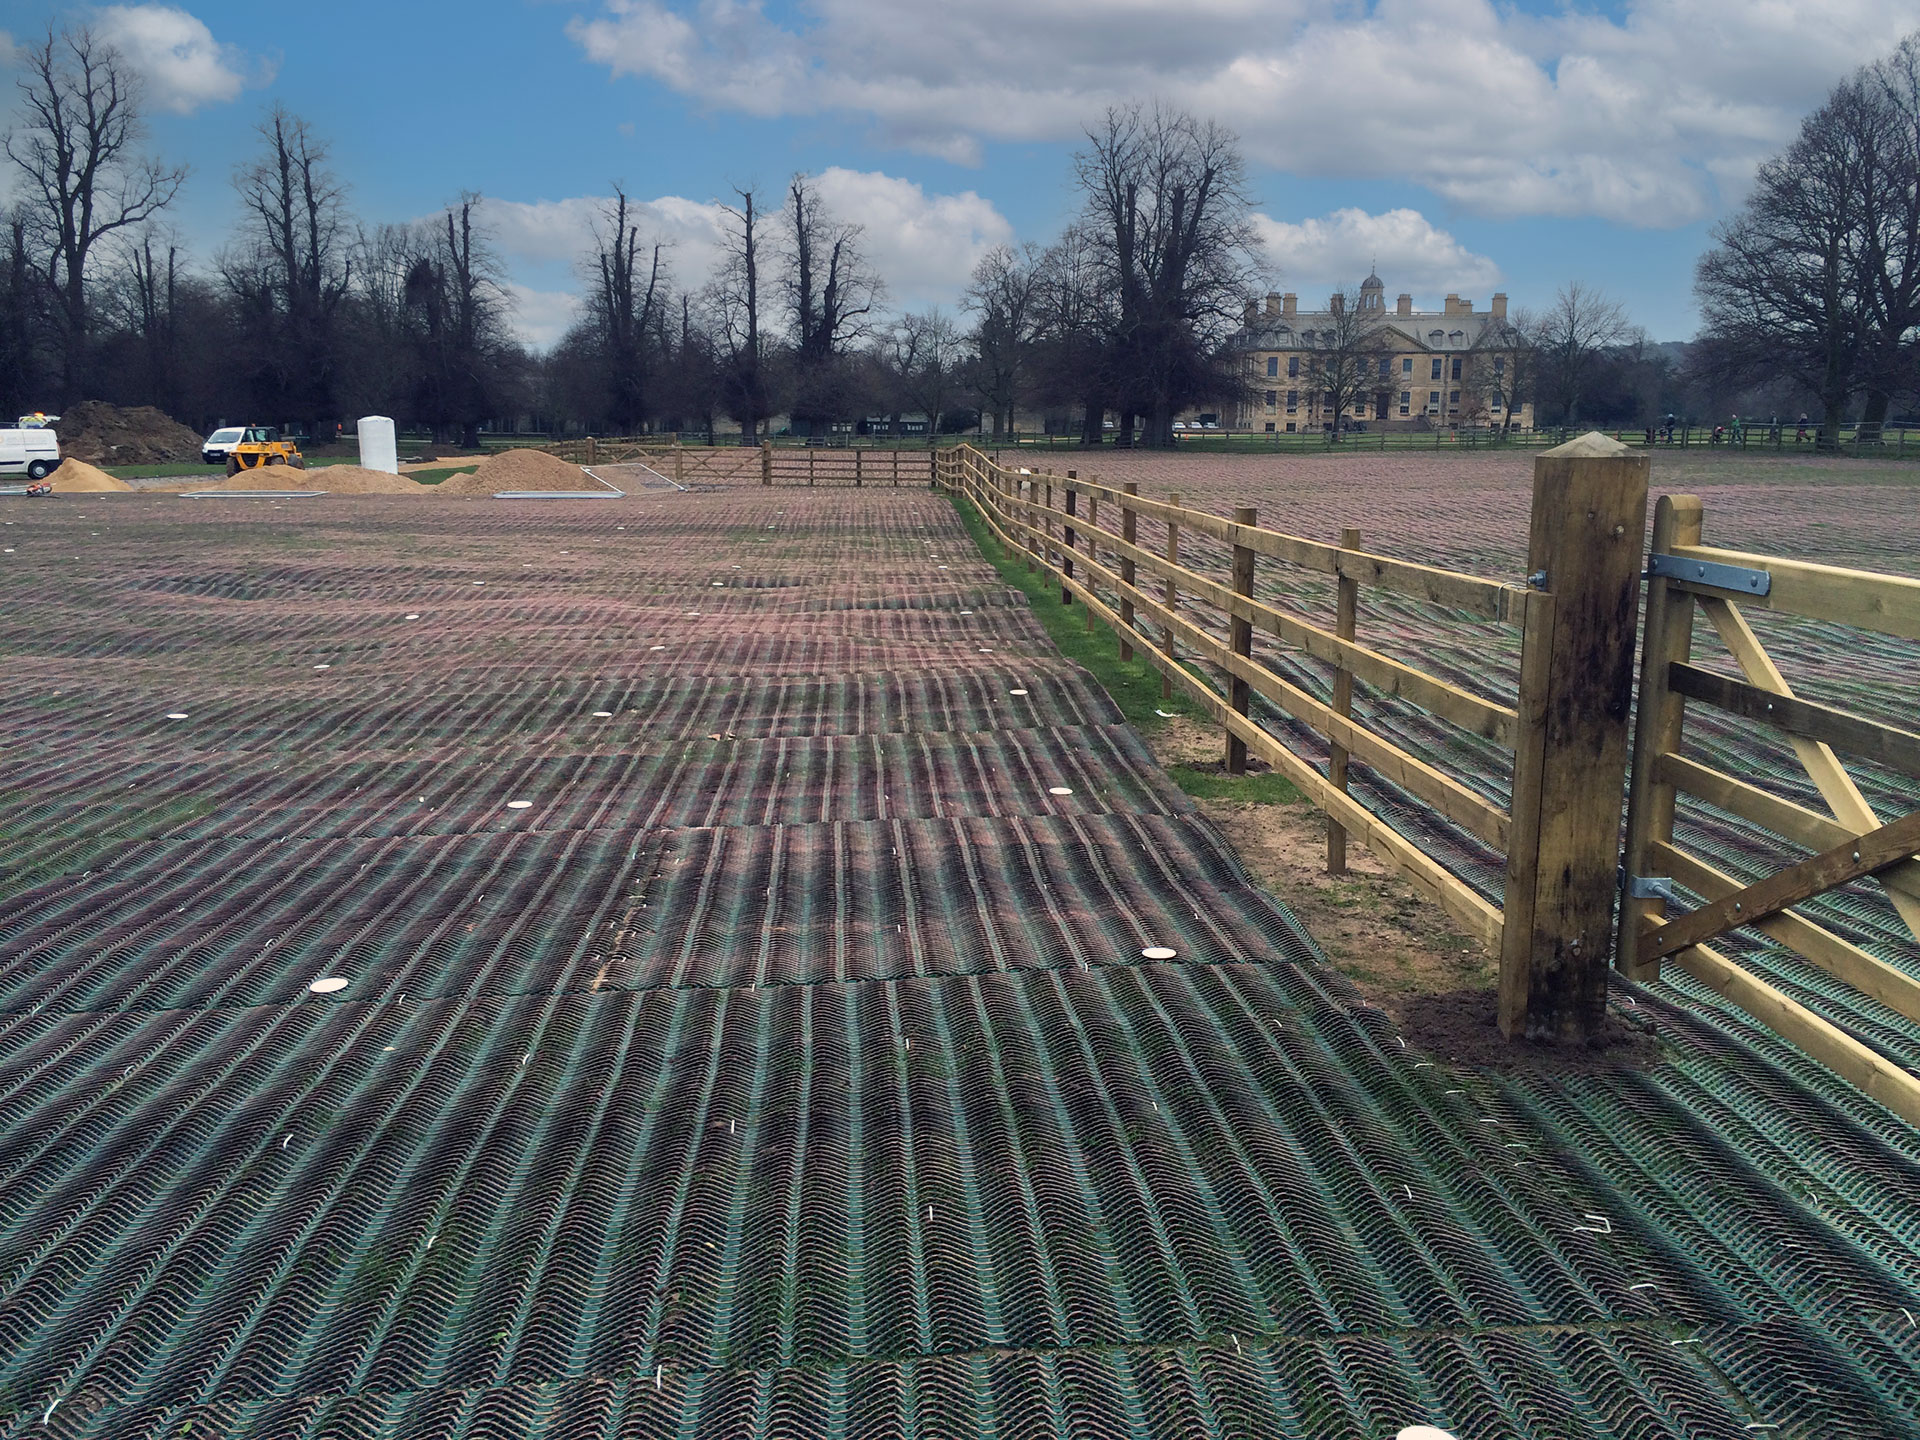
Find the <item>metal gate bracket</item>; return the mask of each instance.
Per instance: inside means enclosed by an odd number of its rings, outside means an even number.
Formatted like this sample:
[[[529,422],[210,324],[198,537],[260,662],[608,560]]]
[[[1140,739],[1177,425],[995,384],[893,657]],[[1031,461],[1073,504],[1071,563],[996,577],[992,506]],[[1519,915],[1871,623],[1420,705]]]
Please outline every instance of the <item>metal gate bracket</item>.
[[[1688,559],[1668,554],[1654,553],[1649,556],[1648,578],[1667,578],[1754,595],[1767,595],[1771,590],[1771,575],[1766,570]]]
[[[1650,899],[1657,898],[1669,901],[1675,900],[1674,883],[1670,877],[1648,877],[1634,876],[1629,878],[1628,889],[1629,899]]]

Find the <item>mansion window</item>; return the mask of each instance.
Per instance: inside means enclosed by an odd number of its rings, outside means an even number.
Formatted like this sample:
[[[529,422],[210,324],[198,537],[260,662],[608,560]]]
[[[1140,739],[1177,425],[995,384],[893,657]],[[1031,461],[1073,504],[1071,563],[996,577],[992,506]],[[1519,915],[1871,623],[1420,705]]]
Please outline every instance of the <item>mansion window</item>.
[[[1288,358],[1288,366],[1287,373],[1290,378],[1296,378],[1300,372],[1300,356],[1291,354]]]
[[[1278,372],[1278,356],[1269,356],[1267,359],[1267,376],[1272,377],[1277,376]]]
[[[1438,380],[1442,378],[1443,359],[1437,357],[1432,359],[1430,379],[1434,380]]]

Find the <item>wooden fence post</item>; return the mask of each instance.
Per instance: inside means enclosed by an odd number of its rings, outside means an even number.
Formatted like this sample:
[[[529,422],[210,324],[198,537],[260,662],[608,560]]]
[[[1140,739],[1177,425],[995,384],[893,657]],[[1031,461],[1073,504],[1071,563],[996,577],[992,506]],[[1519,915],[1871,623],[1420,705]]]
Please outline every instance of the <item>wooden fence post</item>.
[[[1119,605],[1122,627],[1119,649],[1120,659],[1125,661],[1133,658],[1133,648],[1130,642],[1134,632],[1135,612],[1133,603],[1123,590]],[[1137,541],[1137,514],[1132,508],[1122,504],[1121,539],[1130,546]],[[1123,555],[1120,562],[1120,574],[1123,585],[1132,586],[1136,579],[1136,565],[1133,559]],[[1125,495],[1138,495],[1137,482],[1125,482],[1122,488]]]
[[[891,452],[891,484],[893,488],[897,488],[899,484],[899,451],[897,444]],[[932,458],[933,472],[937,474],[939,463],[939,451],[936,449],[931,452]]]
[[[810,443],[806,452],[808,456],[807,483],[810,488],[816,485],[816,467],[818,451]]]
[[[1169,519],[1166,527],[1165,558],[1171,566],[1179,563],[1179,527],[1177,522]],[[1173,579],[1169,576],[1164,583],[1163,601],[1170,620],[1177,604],[1177,589]],[[1174,630],[1170,622],[1163,629],[1161,648],[1166,659],[1171,663],[1175,658]],[[1173,682],[1169,673],[1163,669],[1161,687],[1163,700],[1171,699],[1173,694]],[[1176,492],[1169,495],[1169,504],[1176,512],[1181,504],[1181,495]]]
[[[1076,515],[1078,495],[1072,484],[1078,473],[1070,469],[1067,474],[1068,483],[1065,487],[1064,506],[1068,520],[1063,526],[1063,543],[1061,560],[1063,581],[1061,591],[1062,605],[1071,605],[1073,596],[1066,582],[1071,580],[1073,574],[1076,533],[1071,518]]]
[[[762,442],[761,451],[761,473],[763,486],[772,486],[772,445],[770,440]]]
[[[1337,580],[1336,636],[1346,640],[1354,640],[1356,630],[1358,582],[1342,573]],[[1327,823],[1327,873],[1333,875],[1346,874],[1346,857],[1347,830],[1330,816]],[[1335,669],[1331,700],[1332,709],[1344,718],[1352,714],[1352,674],[1343,664]],[[1328,777],[1330,784],[1343,794],[1348,790],[1349,753],[1344,746],[1330,744]],[[1358,550],[1362,541],[1358,528],[1343,528],[1340,544],[1343,550]]]
[[[863,451],[856,446],[853,450],[855,461],[855,488],[863,488]]]
[[[673,464],[673,478],[676,484],[684,484],[684,458],[678,434],[676,433],[674,441]]]
[[[1631,893],[1631,880],[1659,873],[1650,857],[1651,842],[1671,843],[1676,799],[1674,787],[1656,776],[1656,756],[1679,750],[1684,719],[1684,698],[1673,694],[1668,685],[1669,663],[1689,661],[1696,602],[1691,594],[1673,588],[1666,579],[1656,577],[1649,580],[1643,653],[1630,783],[1625,874],[1628,883],[1621,896],[1620,930],[1616,946],[1616,967],[1636,981],[1659,978],[1660,961],[1645,962],[1640,958],[1642,922],[1665,918],[1664,901],[1657,897],[1635,898]],[[1671,553],[1674,546],[1701,544],[1704,506],[1697,496],[1661,496],[1656,506],[1651,545],[1654,553]]]
[[[1579,1044],[1603,1025],[1615,893],[1648,482],[1648,457],[1592,432],[1536,457],[1528,562],[1530,584],[1550,596],[1551,623],[1535,624],[1530,603],[1522,674],[1500,967],[1499,1024],[1506,1036]]]
[[[596,463],[596,452],[595,437],[590,435],[586,437],[586,465],[591,466]]]
[[[1253,593],[1254,553],[1252,549],[1236,543],[1232,548],[1231,586],[1235,594],[1251,599]],[[1230,648],[1235,655],[1251,658],[1252,621],[1233,614],[1229,623]],[[1244,716],[1249,712],[1250,686],[1246,680],[1235,675],[1229,677],[1228,692],[1229,705],[1235,713]],[[1243,775],[1246,767],[1246,747],[1244,741],[1229,731],[1226,750],[1226,771],[1232,775]],[[1233,510],[1234,525],[1253,527],[1257,522],[1257,511],[1242,506]]]

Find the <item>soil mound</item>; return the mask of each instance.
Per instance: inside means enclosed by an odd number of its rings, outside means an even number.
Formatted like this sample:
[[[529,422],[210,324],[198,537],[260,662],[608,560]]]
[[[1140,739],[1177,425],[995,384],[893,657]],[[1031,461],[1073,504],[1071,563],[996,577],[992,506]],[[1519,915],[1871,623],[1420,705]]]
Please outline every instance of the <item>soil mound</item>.
[[[96,401],[84,401],[65,410],[55,428],[63,454],[97,464],[136,465],[199,460],[203,437],[153,407],[123,408]]]
[[[133,486],[83,461],[68,456],[48,477],[47,482],[53,486],[56,495],[63,492],[130,492]]]
[[[517,448],[486,459],[471,473],[451,476],[433,489],[442,494],[466,496],[489,496],[498,492],[518,490],[556,491],[593,491],[602,489],[581,467],[561,460],[543,451]]]
[[[321,490],[327,488],[318,471],[297,469],[290,466],[266,466],[243,470],[213,483],[190,484],[183,488],[190,490],[255,491],[260,490]]]
[[[396,475],[355,465],[333,465],[311,468],[302,472],[301,487],[319,489],[336,494],[397,494],[418,495],[429,494],[434,487],[425,486],[403,475]]]

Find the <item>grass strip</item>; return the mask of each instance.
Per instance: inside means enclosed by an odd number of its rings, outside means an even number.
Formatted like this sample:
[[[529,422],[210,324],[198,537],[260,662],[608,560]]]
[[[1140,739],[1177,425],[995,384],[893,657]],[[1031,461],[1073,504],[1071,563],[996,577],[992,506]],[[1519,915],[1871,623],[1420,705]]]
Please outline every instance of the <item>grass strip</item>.
[[[408,477],[417,483],[424,485],[437,485],[457,474],[473,473],[477,468],[477,464],[457,467],[424,469],[411,472]]]
[[[1010,556],[969,499],[954,495],[949,497],[980,553],[995,568],[1001,579],[1027,597],[1032,611],[1060,652],[1090,673],[1134,727],[1150,737],[1173,717],[1212,723],[1199,706],[1176,687],[1171,698],[1162,699],[1160,672],[1140,660],[1120,660],[1116,637],[1103,626],[1088,630],[1084,606],[1063,604],[1057,581],[1046,571],[1029,571],[1018,552]],[[1299,803],[1303,798],[1296,787],[1280,775],[1266,773],[1232,777],[1177,764],[1166,771],[1182,790],[1195,797],[1282,804]]]

